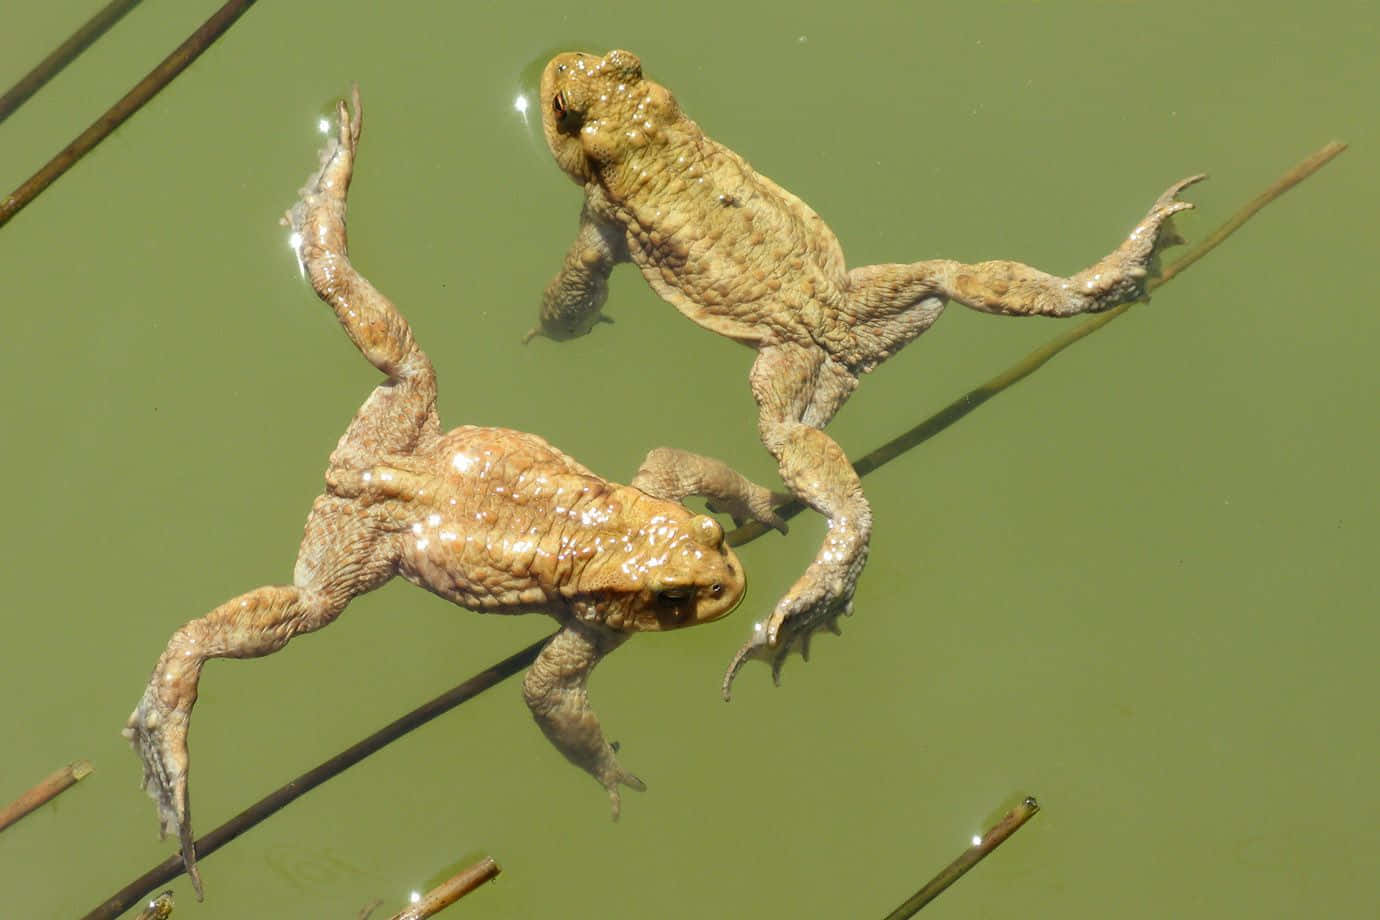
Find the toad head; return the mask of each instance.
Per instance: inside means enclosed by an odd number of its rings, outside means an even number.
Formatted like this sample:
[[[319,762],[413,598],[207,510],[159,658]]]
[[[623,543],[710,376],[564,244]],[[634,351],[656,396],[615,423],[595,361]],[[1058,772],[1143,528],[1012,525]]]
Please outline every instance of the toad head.
[[[618,162],[661,139],[662,129],[680,119],[680,109],[670,92],[657,83],[643,79],[640,59],[629,51],[616,49],[601,57],[583,52],[567,52],[556,56],[545,66],[539,87],[544,135],[557,164],[578,184],[586,184],[598,168]]]

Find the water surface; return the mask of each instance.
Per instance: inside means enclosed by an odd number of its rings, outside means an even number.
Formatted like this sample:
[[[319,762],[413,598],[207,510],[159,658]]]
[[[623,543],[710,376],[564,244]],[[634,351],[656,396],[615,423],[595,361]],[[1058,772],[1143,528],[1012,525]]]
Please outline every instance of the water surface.
[[[511,106],[544,56],[560,47],[630,47],[705,128],[814,206],[836,230],[851,262],[1014,257],[1066,274],[1103,255],[1173,179],[1207,170],[1183,231],[1198,238],[1304,154],[1337,136],[1355,147],[1154,299],[865,484],[877,514],[872,556],[843,639],[826,638],[773,689],[764,667],[746,671],[729,706],[716,691],[730,654],[812,555],[823,525],[810,517],[743,550],[753,586],[745,608],[714,627],[634,641],[598,671],[592,694],[625,763],[649,782],[612,825],[602,791],[546,745],[510,682],[393,746],[204,861],[204,917],[351,916],[376,896],[390,909],[457,863],[491,853],[506,875],[464,905],[472,916],[882,916],[1026,793],[1046,809],[994,858],[929,909],[941,916],[1121,917],[1360,915],[1373,907],[1378,837],[1374,558],[1377,545],[1376,306],[1370,287],[1376,195],[1376,10],[1359,2],[1216,4],[1179,2],[780,6],[534,3],[522,7],[260,3],[189,72],[1,233],[5,604],[0,616],[0,696],[9,702],[0,800],[78,756],[97,766],[82,786],[0,836],[4,912],[33,918],[79,915],[168,853],[120,729],[168,635],[182,622],[255,585],[285,580],[328,452],[376,376],[297,277],[278,218],[315,159],[317,117],[356,79],[369,112],[350,213],[356,263],[399,304],[439,369],[444,420],[536,430],[605,475],[627,478],[650,446],[668,443],[713,454],[768,482],[775,466],[757,442],[745,350],[692,326],[620,268],[607,309],[617,322],[576,343],[518,345],[576,224],[579,196]],[[192,739],[195,816],[203,833],[310,765],[548,630],[543,618],[480,618],[399,582],[354,604],[336,625],[268,659],[208,666]],[[1058,333],[1059,322],[985,317],[957,309],[864,384],[830,429],[857,456]],[[0,181],[13,188],[210,12],[148,3],[0,129]],[[48,2],[8,15],[0,47],[4,86],[91,11],[85,3]]]

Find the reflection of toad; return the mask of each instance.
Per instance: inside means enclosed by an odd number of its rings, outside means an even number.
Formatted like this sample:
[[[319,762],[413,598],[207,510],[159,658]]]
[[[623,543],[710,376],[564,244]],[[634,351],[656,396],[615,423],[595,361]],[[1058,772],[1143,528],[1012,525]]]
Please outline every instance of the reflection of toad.
[[[211,657],[249,658],[272,654],[295,636],[331,624],[351,599],[399,575],[465,608],[488,613],[546,612],[562,625],[525,676],[523,695],[541,729],[563,754],[606,787],[617,817],[620,784],[642,790],[642,782],[619,765],[587,697],[587,678],[600,659],[637,632],[668,630],[719,619],[736,607],[744,591],[743,572],[718,522],[668,499],[704,494],[741,517],[770,506],[770,494],[715,461],[664,448],[651,452],[630,487],[609,483],[533,434],[468,426],[444,433],[437,418],[435,372],[397,309],[350,265],[346,249],[345,202],[362,121],[357,93],[353,120],[342,102],[338,139],[323,151],[323,165],[310,178],[289,218],[300,239],[299,256],[316,292],[332,308],[354,344],[388,378],[363,404],[330,457],[325,492],[313,503],[291,584],[259,587],[186,624],[172,636],[125,731],[144,764],[144,784],[157,803],[163,830],[179,832],[185,865],[200,895],[189,815],[187,733],[202,666]]]
[[[1192,205],[1175,196],[1202,176],[1181,180],[1164,193],[1114,253],[1072,277],[1062,279],[1010,260],[968,265],[946,260],[845,268],[841,247],[826,224],[800,199],[753,170],[743,158],[705,135],[680,109],[668,89],[643,77],[639,59],[629,51],[613,50],[603,57],[577,52],[558,55],[544,69],[540,89],[544,135],[559,166],[585,189],[579,231],[560,272],[545,290],[539,324],[530,334],[565,340],[588,332],[598,319],[614,264],[632,261],[658,294],[698,324],[758,350],[749,380],[759,408],[759,431],[789,490],[829,519],[828,533],[814,560],[735,658],[724,681],[726,695],[741,663],[751,658],[770,660],[775,678],[791,648],[807,652],[811,634],[822,627],[836,632],[839,614],[850,612],[855,584],[867,556],[872,513],[843,450],[821,430],[867,373],[931,326],[950,299],[991,314],[1063,316],[1102,311],[1141,297],[1158,249],[1179,241],[1168,218]]]

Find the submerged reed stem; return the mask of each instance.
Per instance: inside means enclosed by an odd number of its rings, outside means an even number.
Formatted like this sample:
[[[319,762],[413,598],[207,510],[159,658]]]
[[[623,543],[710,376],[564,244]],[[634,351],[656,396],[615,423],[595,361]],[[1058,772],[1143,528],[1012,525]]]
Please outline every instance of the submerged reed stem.
[[[42,192],[164,88],[194,61],[251,7],[256,0],[229,0],[125,95],[74,140],[0,203],[0,228]]]
[[[142,0],[113,0],[93,16],[0,97],[0,124],[92,44],[122,19],[124,15],[138,5]]]

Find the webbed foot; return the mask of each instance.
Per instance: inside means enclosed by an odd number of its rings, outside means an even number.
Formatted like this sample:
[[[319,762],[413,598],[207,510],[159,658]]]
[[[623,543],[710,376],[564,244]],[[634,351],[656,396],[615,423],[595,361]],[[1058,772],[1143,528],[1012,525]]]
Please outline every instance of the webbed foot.
[[[644,793],[648,786],[637,776],[623,769],[614,758],[610,758],[596,776],[597,780],[604,786],[609,795],[611,806],[612,820],[617,821],[621,813],[621,802],[620,785]],[[616,744],[611,748],[616,750]]]
[[[1146,281],[1160,274],[1159,255],[1165,249],[1185,242],[1173,224],[1174,214],[1194,208],[1193,203],[1178,200],[1177,196],[1186,188],[1206,178],[1205,173],[1185,178],[1174,184],[1159,197],[1146,215],[1132,230],[1125,241],[1108,257],[1072,278],[1075,288],[1084,291],[1095,298],[1097,304],[1087,312],[1099,312],[1144,296]]]
[[[1165,249],[1186,242],[1175,227],[1173,221],[1173,214],[1195,207],[1192,203],[1175,200],[1178,194],[1188,187],[1207,178],[1207,174],[1198,174],[1179,181],[1159,197],[1146,217],[1132,232],[1131,237],[1142,231],[1154,236],[1151,254],[1146,261],[1147,276],[1151,278],[1160,276],[1159,254]]]
[[[299,193],[299,200],[284,216],[280,223],[300,233],[305,228],[308,211],[324,203],[332,203],[343,209],[362,130],[362,103],[359,89],[356,84],[352,89],[350,106],[343,99],[337,103],[336,112],[337,122],[336,135],[320,150],[320,166],[308,176],[306,183]]]
[[[789,503],[794,497],[786,493],[773,491],[745,479],[747,487],[742,494],[711,498],[706,501],[707,508],[714,513],[728,513],[737,528],[749,522],[755,522],[784,534],[788,534],[789,526],[785,519],[776,513],[776,508]]]
[[[190,820],[187,776],[189,763],[187,736],[190,712],[164,703],[155,691],[155,682],[152,681],[128,720],[122,734],[132,745],[143,766],[143,787],[155,802],[160,822],[160,836],[164,838],[171,832],[178,835],[183,863],[198,899],[202,899],[203,891],[198,869]]]
[[[753,637],[740,648],[732,660],[722,683],[723,698],[730,700],[733,681],[744,664],[752,659],[771,664],[773,682],[779,686],[782,669],[790,653],[798,649],[803,660],[809,660],[811,638],[821,629],[840,636],[839,618],[853,613],[852,599],[857,579],[868,555],[865,548],[856,556],[841,566],[828,566],[815,562],[779,602],[767,621],[754,624]]]

